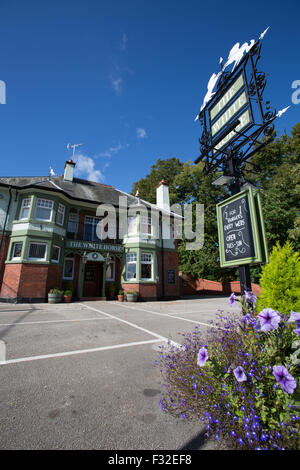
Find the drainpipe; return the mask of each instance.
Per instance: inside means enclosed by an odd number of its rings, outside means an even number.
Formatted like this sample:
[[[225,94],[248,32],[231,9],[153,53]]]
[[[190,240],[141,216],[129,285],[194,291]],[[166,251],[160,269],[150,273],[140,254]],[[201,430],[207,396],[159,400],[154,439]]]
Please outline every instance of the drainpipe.
[[[161,256],[162,274],[162,298],[166,297],[165,296],[165,292],[164,277],[164,253],[163,238],[162,216],[162,212],[160,215],[160,220],[161,238]]]

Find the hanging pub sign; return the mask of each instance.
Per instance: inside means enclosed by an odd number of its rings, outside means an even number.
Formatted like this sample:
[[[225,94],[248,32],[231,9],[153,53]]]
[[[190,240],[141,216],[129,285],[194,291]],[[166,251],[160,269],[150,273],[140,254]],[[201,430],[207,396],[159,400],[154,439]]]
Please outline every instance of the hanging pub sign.
[[[255,264],[268,262],[268,255],[263,218],[259,193],[251,188],[234,195],[218,204],[217,205],[217,214],[219,241],[220,263],[221,267],[229,267],[238,266],[246,264]]]

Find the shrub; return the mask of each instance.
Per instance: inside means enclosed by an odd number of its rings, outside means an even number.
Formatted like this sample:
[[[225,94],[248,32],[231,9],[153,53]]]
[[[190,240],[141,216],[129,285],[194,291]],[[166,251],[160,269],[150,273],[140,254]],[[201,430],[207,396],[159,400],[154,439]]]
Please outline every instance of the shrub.
[[[124,290],[120,289],[122,290],[119,290],[118,294],[120,295],[124,295]]]
[[[287,315],[291,310],[300,311],[300,257],[299,253],[294,252],[291,244],[288,242],[281,248],[278,242],[274,247],[270,255],[270,262],[262,268],[262,275],[260,280],[261,292],[257,304],[258,311],[268,307]]]
[[[219,313],[208,332],[204,334],[197,328],[191,333],[185,334],[182,348],[170,347],[162,349],[158,362],[164,381],[160,405],[163,410],[183,419],[197,420],[205,424],[207,436],[211,436],[231,449],[300,449],[299,437],[300,427],[299,409],[295,409],[297,401],[297,382],[299,382],[299,358],[300,348],[295,351],[300,333],[300,313],[291,312],[290,316],[283,316],[271,309],[266,309],[258,314],[254,311],[255,296],[248,292],[240,299],[243,315]],[[233,293],[230,297],[231,303],[237,301]]]
[[[52,294],[63,294],[64,292],[65,291],[58,289],[60,288],[54,288],[50,290],[49,293]]]
[[[65,291],[64,294],[66,296],[72,296],[72,290],[69,289]]]

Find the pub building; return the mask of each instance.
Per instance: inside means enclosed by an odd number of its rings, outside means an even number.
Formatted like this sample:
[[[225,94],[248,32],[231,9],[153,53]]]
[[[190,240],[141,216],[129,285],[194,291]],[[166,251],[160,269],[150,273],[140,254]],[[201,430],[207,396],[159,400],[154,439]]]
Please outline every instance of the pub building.
[[[177,244],[174,238],[174,220],[179,216],[170,211],[168,184],[163,179],[156,188],[157,201],[155,205],[123,192],[111,186],[74,177],[75,164],[71,159],[65,162],[64,175],[44,177],[0,177],[0,302],[47,302],[48,292],[55,287],[62,290],[73,289],[73,299],[82,300],[107,300],[115,297],[122,288],[124,292],[136,290],[139,300],[151,300],[179,298],[179,288]],[[115,236],[108,231],[102,238],[105,228],[99,230],[107,218],[107,212],[97,216],[97,208],[104,204],[115,207]],[[121,221],[120,199],[127,202],[126,217],[126,225],[121,238],[119,229]],[[170,220],[169,237],[163,236],[163,219]],[[159,224],[153,224],[155,218]]]

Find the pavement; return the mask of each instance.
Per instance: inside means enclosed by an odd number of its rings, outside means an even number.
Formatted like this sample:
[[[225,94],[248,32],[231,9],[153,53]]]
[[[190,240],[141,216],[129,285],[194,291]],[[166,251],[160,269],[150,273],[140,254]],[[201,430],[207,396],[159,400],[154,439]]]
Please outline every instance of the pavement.
[[[215,442],[204,437],[205,432],[200,423],[190,423],[175,418],[161,411],[159,404],[161,389],[161,378],[159,369],[154,365],[159,353],[159,346],[170,340],[179,345],[182,341],[182,334],[194,330],[195,326],[204,331],[215,317],[218,310],[239,311],[238,307],[230,307],[228,297],[205,297],[164,302],[127,303],[95,301],[64,304],[0,304],[0,449],[40,449],[91,450],[95,449],[120,450],[215,450]]]

